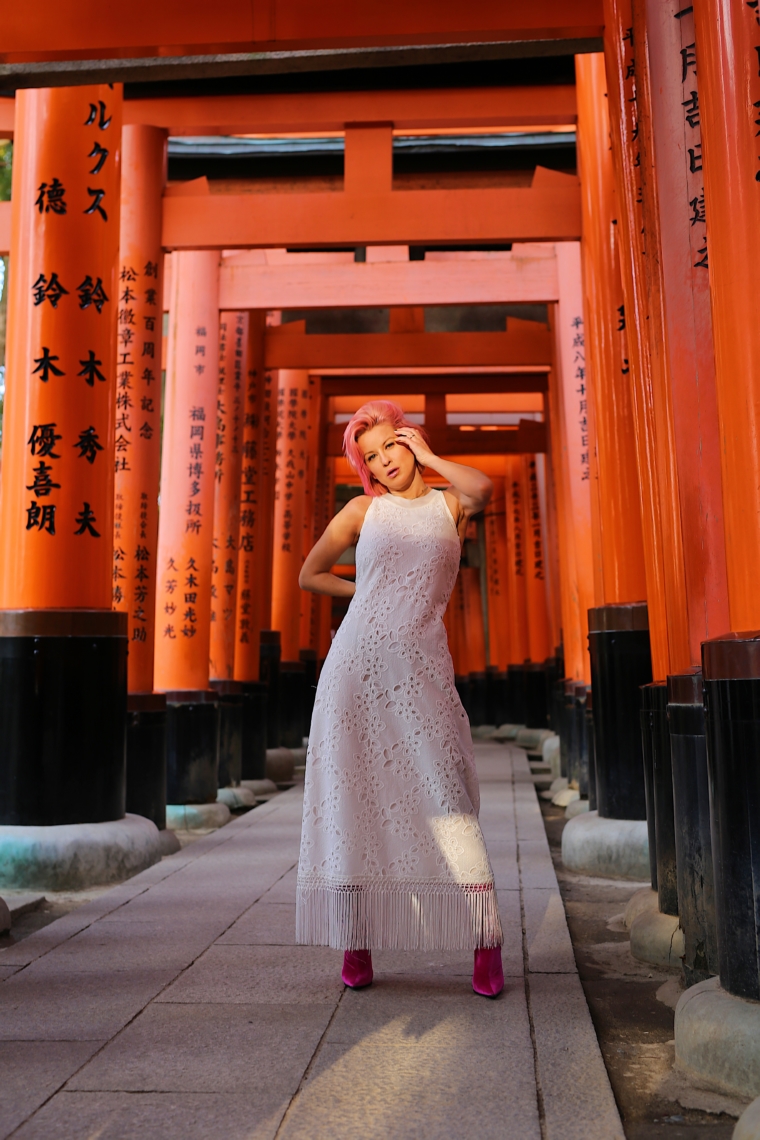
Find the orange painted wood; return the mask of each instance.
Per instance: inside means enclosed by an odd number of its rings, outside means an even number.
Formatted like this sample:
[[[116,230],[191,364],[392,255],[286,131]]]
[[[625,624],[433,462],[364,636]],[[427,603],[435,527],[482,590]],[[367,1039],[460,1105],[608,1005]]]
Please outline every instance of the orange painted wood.
[[[76,0],[64,0],[54,8],[5,7],[0,14],[1,62],[64,58],[95,59],[318,49],[336,47],[549,40],[600,36],[603,18],[598,0],[577,0],[570,12],[565,2],[550,0],[540,7],[525,0],[513,0],[508,6],[498,0],[483,0],[476,9],[460,0],[430,0],[412,5],[392,0],[382,5],[358,6],[348,0],[330,0],[316,8],[306,0],[289,0],[276,4],[271,0],[252,6],[248,0],[231,0],[223,6],[191,5],[175,0],[136,0],[126,20],[122,11],[110,5],[83,8]]]
[[[299,264],[297,254],[281,265],[246,263],[246,253],[225,258],[220,277],[220,302],[224,307],[247,308],[295,308],[357,306],[422,305],[553,302],[557,300],[557,277],[553,248],[550,256],[521,254],[519,249],[503,256],[490,256],[485,252],[481,258],[456,262],[408,261],[338,264]]]
[[[652,338],[649,333],[650,301],[642,238],[645,226],[639,115],[637,101],[636,53],[631,43],[633,16],[630,0],[605,0],[607,21],[605,52],[612,148],[618,206],[616,236],[621,268],[635,420],[648,610],[653,672],[656,679],[663,679],[672,670],[668,623],[667,547],[660,492],[659,458],[656,435],[655,386],[654,369],[658,367],[662,356],[652,363]]]
[[[272,560],[272,624],[281,633],[282,661],[298,661],[300,649],[300,592],[298,578],[303,562],[304,489],[308,463],[308,373],[302,370],[283,369],[279,372],[277,392],[277,430],[275,460],[274,529]]]
[[[235,655],[235,679],[241,681],[257,681],[260,675],[260,631],[271,627],[272,545],[273,514],[274,440],[276,425],[276,392],[271,374],[264,370],[264,335],[266,314],[261,310],[249,313],[248,365],[243,420],[243,456],[241,475],[237,584],[238,588]]]
[[[502,671],[506,670],[510,657],[509,638],[510,634],[508,588],[505,482],[503,477],[494,481],[494,494],[484,513],[486,564],[486,575],[488,599],[489,665],[495,665]]]
[[[497,371],[482,373],[464,368],[440,374],[421,371],[415,375],[399,374],[386,375],[378,369],[378,375],[322,375],[322,389],[325,394],[338,396],[345,395],[368,397],[377,395],[379,390],[391,389],[396,394],[407,397],[434,391],[456,394],[546,393],[548,385],[547,371],[519,372]]]
[[[552,359],[552,345],[547,326],[535,322],[523,321],[515,332],[493,333],[428,333],[304,334],[288,332],[289,325],[280,326],[284,331],[270,331],[266,338],[266,366],[270,368],[298,368],[313,369],[341,367],[409,367],[514,365],[549,367]]]
[[[239,542],[241,472],[244,447],[244,414],[245,394],[248,377],[249,315],[243,312],[221,312],[219,318],[219,374],[216,407],[214,463],[214,529],[211,598],[209,675],[212,680],[233,680],[236,632],[237,570]]]
[[[760,98],[758,56],[760,25],[753,8],[711,0],[700,0],[694,11],[698,58],[705,197],[709,234],[709,265],[721,455],[730,625],[732,630],[754,629],[760,625],[760,601],[757,588],[757,568],[760,562],[760,329],[756,313],[760,247],[760,192],[756,103]]]
[[[505,461],[505,486],[507,557],[507,593],[509,620],[509,638],[508,651],[510,664],[521,664],[529,658],[530,651],[527,618],[526,569],[526,542],[525,509],[521,472],[522,462],[520,456],[508,456]]]
[[[486,668],[485,626],[480,576],[480,568],[464,566],[460,569],[459,576],[461,580],[464,603],[464,612],[467,641],[468,672],[484,672]]]
[[[174,136],[248,133],[343,132],[346,123],[392,122],[396,130],[451,130],[573,124],[576,116],[575,90],[572,85],[463,88],[432,90],[389,90],[344,92],[274,93],[129,99],[125,107],[124,122],[163,126]],[[13,100],[0,100],[0,128],[13,129]]]
[[[163,242],[166,249],[283,247],[343,245],[508,242],[547,242],[579,239],[581,230],[578,180],[566,175],[557,175],[563,182],[546,187],[518,187],[470,190],[401,190],[355,194],[335,192],[259,194],[253,203],[249,194],[165,196]]]
[[[557,249],[561,300],[557,306],[555,326],[556,346],[556,372],[550,382],[550,412],[552,427],[553,470],[557,484],[562,488],[557,505],[562,516],[559,534],[559,548],[563,630],[566,676],[590,682],[590,668],[587,639],[588,627],[588,609],[593,605],[594,591],[591,521],[590,470],[591,439],[588,420],[583,299],[579,244],[569,243]]]
[[[157,690],[203,690],[208,687],[213,539],[215,433],[218,380],[218,256],[212,252],[188,252],[176,259],[169,305],[170,316],[163,433],[159,535],[155,685]]]
[[[684,12],[679,20],[663,5],[636,0],[636,25],[646,24],[651,88],[656,94],[647,113],[651,121],[652,155],[660,223],[661,261],[673,419],[673,443],[678,475],[690,657],[692,666],[701,664],[701,641],[729,630],[728,590],[721,477],[720,443],[710,300],[702,161],[692,159],[702,154],[700,116],[689,109],[699,102],[699,82],[695,66],[673,67],[673,59],[688,59],[695,36],[693,12]]]
[[[115,362],[118,294],[119,190],[122,89],[101,86],[26,91],[19,94],[14,158],[11,256],[14,268],[9,277],[6,390],[3,429],[3,473],[0,502],[0,608],[111,608],[113,553]]]
[[[522,455],[522,479],[525,520],[525,571],[528,624],[529,655],[532,662],[543,662],[553,651],[550,633],[547,587],[547,575],[536,455]]]
[[[320,455],[320,413],[321,397],[319,379],[309,375],[308,387],[306,429],[306,448],[307,456],[306,475],[303,485],[304,499],[302,541],[302,560],[306,557],[324,527],[317,528],[322,515],[322,481],[319,477],[318,466]],[[299,590],[300,610],[300,631],[299,638],[300,648],[316,648],[316,629],[317,595],[310,591]]]
[[[614,235],[616,208],[604,58],[600,53],[575,57],[579,108],[578,137],[579,168],[582,176],[584,301],[589,412],[593,415],[594,443],[591,458],[596,461],[599,542],[595,544],[595,561],[599,569],[599,588],[595,592],[595,604],[639,601],[647,597],[641,521],[641,506],[623,293]]]
[[[158,538],[158,503],[161,457],[161,350],[163,307],[163,256],[160,243],[161,197],[165,177],[166,133],[163,129],[139,126],[123,128],[118,300],[118,341],[114,361],[116,369],[116,425],[113,608],[128,613],[128,684],[131,692],[150,692],[153,688]]]
[[[460,568],[446,612],[446,624],[449,642],[449,646],[454,668],[455,676],[463,676],[469,673],[470,667],[467,645],[467,634],[465,616],[465,606],[462,575]]]

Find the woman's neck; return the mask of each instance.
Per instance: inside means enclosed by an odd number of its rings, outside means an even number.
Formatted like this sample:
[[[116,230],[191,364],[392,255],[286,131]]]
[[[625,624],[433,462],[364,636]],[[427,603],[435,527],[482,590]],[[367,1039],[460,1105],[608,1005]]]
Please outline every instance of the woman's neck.
[[[408,499],[415,499],[425,496],[431,489],[425,482],[420,473],[416,471],[415,476],[407,489],[396,491],[392,491],[388,488],[388,493],[396,497]]]

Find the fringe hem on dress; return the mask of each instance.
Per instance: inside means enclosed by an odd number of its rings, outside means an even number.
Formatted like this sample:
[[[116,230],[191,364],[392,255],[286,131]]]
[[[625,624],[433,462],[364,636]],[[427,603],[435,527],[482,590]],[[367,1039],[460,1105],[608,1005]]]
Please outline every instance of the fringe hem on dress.
[[[503,939],[494,884],[415,883],[386,883],[367,885],[298,885],[296,912],[296,944],[323,945],[345,950],[374,949],[421,950],[469,950],[501,946]]]

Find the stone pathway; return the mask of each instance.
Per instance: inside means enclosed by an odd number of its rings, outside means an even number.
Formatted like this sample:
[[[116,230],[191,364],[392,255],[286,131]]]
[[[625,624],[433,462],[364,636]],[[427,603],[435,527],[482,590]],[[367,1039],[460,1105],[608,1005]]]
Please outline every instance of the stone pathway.
[[[300,790],[293,789],[0,953],[0,1136],[26,1140],[119,1140],[159,1136],[189,1140],[445,1140],[460,1135],[492,1140],[622,1140],[623,1132],[580,983],[546,836],[524,752],[516,748],[478,742],[476,751],[481,781],[481,817],[496,875],[506,939],[504,950],[505,991],[496,1002],[478,997],[470,989],[471,954],[378,952],[374,956],[376,982],[368,991],[347,991],[340,982],[341,952],[294,945],[295,874],[300,828]]]

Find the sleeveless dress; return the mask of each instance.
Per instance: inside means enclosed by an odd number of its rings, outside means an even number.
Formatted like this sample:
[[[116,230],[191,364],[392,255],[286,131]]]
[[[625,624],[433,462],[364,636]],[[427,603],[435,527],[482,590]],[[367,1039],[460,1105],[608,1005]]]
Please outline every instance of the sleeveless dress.
[[[460,565],[460,541],[444,493],[432,490],[412,501],[388,493],[373,499],[366,513],[356,551],[356,590],[323,666],[316,695],[307,756],[302,834],[297,886],[296,942],[345,949],[469,949],[500,946],[502,937],[492,871],[478,820],[479,792],[468,719],[457,694],[443,617]]]

